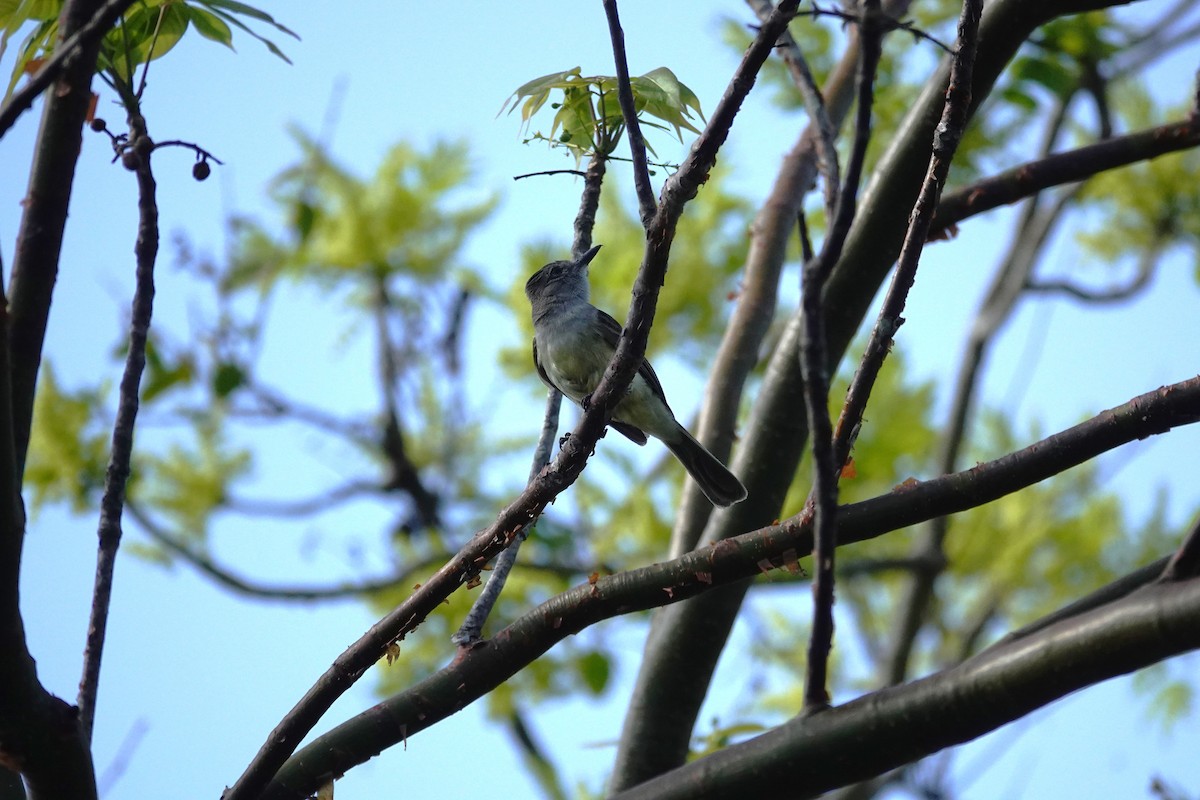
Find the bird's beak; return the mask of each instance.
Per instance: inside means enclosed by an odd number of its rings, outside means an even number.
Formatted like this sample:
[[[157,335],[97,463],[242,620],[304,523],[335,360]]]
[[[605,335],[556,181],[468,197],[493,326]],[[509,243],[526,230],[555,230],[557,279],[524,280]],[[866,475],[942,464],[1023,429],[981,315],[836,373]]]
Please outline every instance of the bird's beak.
[[[581,266],[587,266],[596,255],[600,249],[602,245],[595,245],[581,256],[576,263]]]

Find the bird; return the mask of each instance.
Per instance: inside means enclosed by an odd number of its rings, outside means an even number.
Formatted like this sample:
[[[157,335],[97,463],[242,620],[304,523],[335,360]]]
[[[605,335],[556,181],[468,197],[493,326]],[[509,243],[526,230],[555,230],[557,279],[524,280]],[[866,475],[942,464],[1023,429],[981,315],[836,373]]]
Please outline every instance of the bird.
[[[601,248],[597,244],[577,259],[549,262],[527,280],[524,291],[531,305],[534,332],[533,360],[541,381],[584,408],[615,353],[622,326],[611,316],[589,302],[588,266]],[[609,425],[640,446],[646,444],[649,435],[663,442],[714,506],[725,508],[746,498],[747,492],[742,483],[674,418],[660,381],[649,361],[644,358],[624,397],[615,405]]]

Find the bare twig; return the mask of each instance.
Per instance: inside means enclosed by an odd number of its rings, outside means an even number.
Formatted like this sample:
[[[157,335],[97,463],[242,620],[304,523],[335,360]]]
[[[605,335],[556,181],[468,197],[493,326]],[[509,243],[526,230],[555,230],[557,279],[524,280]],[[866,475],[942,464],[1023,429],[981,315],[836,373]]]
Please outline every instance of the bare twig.
[[[242,576],[199,548],[188,543],[184,535],[170,532],[136,503],[127,501],[126,511],[147,535],[171,554],[197,570],[217,584],[239,594],[252,598],[285,602],[302,603],[361,596],[412,585],[426,572],[446,560],[449,554],[442,551],[410,562],[391,574],[376,578],[321,585],[267,583]],[[524,569],[567,579],[597,571],[612,573],[612,568],[606,565],[557,563],[550,561],[527,561],[522,564]]]
[[[837,530],[838,461],[835,453],[832,427],[828,410],[829,392],[828,357],[822,292],[829,275],[839,258],[857,209],[857,194],[870,138],[875,76],[881,54],[880,6],[878,0],[864,0],[859,28],[860,56],[857,83],[857,106],[855,134],[845,182],[839,192],[835,215],[819,255],[805,264],[803,294],[804,328],[801,345],[801,359],[805,403],[813,451],[814,560],[812,629],[807,654],[804,699],[804,710],[811,711],[828,706],[827,669],[833,634],[834,573]]]
[[[0,110],[0,138],[4,135],[20,115],[30,107],[35,99],[54,81],[65,68],[77,58],[85,47],[93,47],[123,13],[133,4],[136,0],[109,0],[93,12],[91,17],[64,42],[57,46],[54,53],[24,85],[12,94],[9,100]]]
[[[616,0],[603,0],[603,6],[606,14],[613,51],[618,84],[618,98],[625,124],[627,138],[630,146],[633,168],[634,183],[643,227],[648,227],[656,211],[656,203],[650,180],[645,143],[640,128],[632,90],[624,44],[624,36],[620,24]]]
[[[252,516],[283,517],[305,517],[327,511],[341,504],[366,495],[381,494],[392,488],[377,481],[351,480],[339,486],[308,497],[287,500],[241,497],[228,495],[224,498],[223,506],[238,513]]]
[[[586,173],[580,170],[568,169],[560,169],[556,170],[548,170],[512,176],[514,181],[532,177],[565,174],[573,175],[579,177],[585,177]]]
[[[1151,247],[1140,254],[1136,275],[1125,284],[1099,290],[1083,286],[1064,279],[1050,280],[1028,280],[1024,287],[1027,292],[1046,294],[1064,294],[1081,302],[1091,304],[1100,304],[1115,303],[1130,299],[1149,285],[1160,255],[1160,247]]]
[[[882,33],[886,34],[893,31],[902,31],[911,35],[915,41],[925,40],[935,45],[947,53],[953,55],[954,51],[948,46],[933,36],[917,28],[914,22],[902,20],[887,16],[881,22]],[[866,14],[831,8],[822,8],[814,2],[811,10],[799,11],[794,15],[798,17],[805,16],[816,18],[823,16],[830,16],[841,20],[845,23],[861,24]]]
[[[849,456],[866,408],[867,401],[892,342],[892,338],[902,322],[901,315],[916,274],[927,233],[953,158],[969,116],[974,63],[982,4],[979,0],[965,0],[958,27],[958,44],[953,61],[943,114],[935,131],[931,155],[925,178],[912,213],[894,276],[850,387],[837,426],[835,453],[839,466]]]
[[[101,664],[111,597],[114,567],[122,533],[121,520],[130,468],[134,430],[139,404],[139,388],[146,361],[146,344],[151,321],[155,291],[154,270],[159,241],[156,184],[151,170],[150,153],[141,154],[137,169],[139,223],[135,247],[136,265],[136,286],[132,303],[128,351],[120,385],[117,413],[113,429],[111,450],[101,502],[98,535],[99,543],[92,606],[77,703],[83,730],[90,738],[93,727]],[[129,110],[131,139],[147,136],[145,121],[133,106]]]
[[[459,628],[451,637],[451,641],[460,648],[471,648],[481,641],[483,628],[501,594],[510,572],[516,561],[520,546],[527,536],[531,525],[523,527],[506,549],[498,555],[488,579]],[[530,483],[549,463],[558,429],[562,395],[557,389],[549,387],[541,432],[533,455],[529,478]]]

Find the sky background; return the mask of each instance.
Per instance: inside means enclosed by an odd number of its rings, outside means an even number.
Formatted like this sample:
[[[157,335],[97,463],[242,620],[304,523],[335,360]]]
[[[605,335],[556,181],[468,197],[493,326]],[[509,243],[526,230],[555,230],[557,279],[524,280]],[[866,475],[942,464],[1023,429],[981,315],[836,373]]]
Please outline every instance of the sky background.
[[[220,255],[226,245],[224,221],[232,213],[268,215],[268,179],[299,156],[286,127],[320,133],[332,98],[339,98],[328,140],[335,156],[362,176],[370,174],[390,145],[403,137],[423,147],[442,137],[470,140],[480,192],[500,192],[501,207],[467,248],[467,259],[501,288],[519,278],[518,245],[540,237],[568,243],[580,186],[570,178],[512,181],[513,175],[571,166],[561,155],[521,143],[516,117],[496,117],[511,91],[534,76],[581,65],[585,74],[613,72],[601,3],[535,2],[457,6],[407,3],[299,4],[274,2],[262,6],[302,36],[301,43],[275,37],[295,63],[289,67],[246,36],[236,36],[237,55],[192,34],[151,70],[145,111],[152,137],[195,140],[226,162],[205,184],[190,179],[191,154],[181,150],[155,154],[163,232],[155,322],[185,332],[195,302],[173,268],[172,233],[183,232],[196,248]],[[336,656],[375,620],[355,601],[313,607],[246,601],[220,589],[182,565],[170,570],[127,555],[120,558],[96,724],[97,773],[112,770],[106,799],[214,797],[237,777],[272,727]],[[1098,311],[1060,300],[1026,303],[1009,325],[992,358],[982,395],[1050,433],[1158,386],[1194,375],[1200,330],[1194,258],[1181,255],[1167,262],[1143,297],[1118,309]],[[1200,794],[1200,736],[1195,713],[1165,735],[1123,679],[1086,691],[965,748],[953,764],[965,797],[1072,796],[1144,797],[1155,773]],[[133,178],[111,160],[106,136],[86,134],[46,349],[67,385],[118,379],[110,358],[114,319],[128,308],[136,221]],[[64,698],[74,699],[94,568],[95,519],[46,508],[30,522],[21,594],[30,642],[44,684]],[[483,783],[497,796],[533,796],[508,739],[484,723],[478,704],[353,772],[338,785],[339,797],[375,797],[386,791],[443,798],[478,797]],[[930,248],[899,335],[915,377],[944,377],[954,368],[960,338],[1000,252],[1000,222],[969,222],[958,240]],[[743,4],[707,0],[688,4],[628,3],[622,9],[631,73],[669,65],[711,111],[739,57],[719,39],[721,15],[752,21]],[[630,657],[604,702],[564,701],[533,717],[568,781],[598,789],[610,762],[641,643],[639,627],[625,627],[616,639]],[[1148,509],[1158,487],[1170,489],[1170,521],[1183,523],[1200,504],[1194,477],[1199,432],[1187,429],[1128,447],[1101,460],[1133,521]],[[721,158],[735,169],[730,188],[758,201],[802,123],[773,109],[766,93],[752,94]],[[285,533],[246,525],[216,530],[214,548],[224,560],[266,580],[340,579],[350,574],[344,554],[321,552],[302,559]],[[10,265],[37,118],[33,112],[0,142],[0,253]],[[508,425],[539,418],[541,404],[525,388],[505,390],[492,363],[474,357],[471,376],[481,399],[501,387],[494,414]],[[292,374],[311,333],[303,300],[267,359],[267,367]],[[354,405],[353,354],[308,378],[313,396]],[[1166,99],[1183,102],[1197,57],[1194,52],[1159,67],[1152,82]],[[701,724],[725,710],[742,687],[736,658],[724,660]],[[473,340],[521,341],[515,323],[486,310],[471,319]],[[376,702],[368,678],[335,705],[318,732]],[[691,414],[695,401],[684,392],[671,398],[681,418]],[[117,126],[119,116],[105,92],[98,112]],[[1087,266],[1063,260],[1054,270],[1074,274]],[[729,650],[736,654],[748,635],[739,629]],[[1196,670],[1192,656],[1173,668]]]

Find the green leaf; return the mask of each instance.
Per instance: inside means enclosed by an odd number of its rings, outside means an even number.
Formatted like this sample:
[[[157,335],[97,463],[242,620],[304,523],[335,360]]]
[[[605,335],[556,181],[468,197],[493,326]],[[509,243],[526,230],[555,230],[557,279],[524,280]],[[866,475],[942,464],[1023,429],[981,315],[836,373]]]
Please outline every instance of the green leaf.
[[[232,31],[228,24],[219,17],[206,9],[195,6],[187,6],[192,25],[201,36],[225,45],[234,50],[232,43]]]
[[[267,47],[269,51],[289,64],[293,63],[274,42],[257,33],[235,16],[239,14],[268,24],[280,31],[298,40],[299,36],[289,29],[277,22],[274,18],[267,14],[244,4],[227,0],[201,0],[201,4],[206,6],[217,16],[245,32],[262,43]]]

